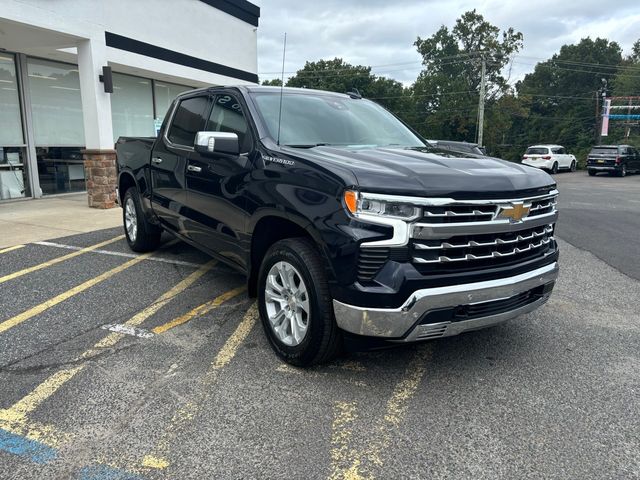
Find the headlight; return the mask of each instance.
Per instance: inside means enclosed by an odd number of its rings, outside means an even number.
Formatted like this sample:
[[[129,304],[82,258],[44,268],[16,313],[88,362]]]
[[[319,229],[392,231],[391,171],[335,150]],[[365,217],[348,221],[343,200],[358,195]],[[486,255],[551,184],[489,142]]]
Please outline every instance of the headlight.
[[[392,196],[361,193],[353,191],[345,191],[344,196],[344,201],[347,208],[354,216],[370,215],[407,220],[412,220],[419,217],[420,213],[420,209],[414,205],[404,202],[394,200]]]

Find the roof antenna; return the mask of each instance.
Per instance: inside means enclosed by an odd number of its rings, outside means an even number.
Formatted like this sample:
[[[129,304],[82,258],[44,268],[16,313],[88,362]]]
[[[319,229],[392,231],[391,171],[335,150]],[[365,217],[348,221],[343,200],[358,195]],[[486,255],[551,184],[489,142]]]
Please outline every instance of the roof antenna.
[[[278,128],[277,139],[277,145],[280,146],[280,132],[281,128],[282,108],[283,100],[284,78],[285,61],[286,51],[286,39],[287,35],[285,31],[284,35],[283,56],[282,66],[281,85],[279,112]]]

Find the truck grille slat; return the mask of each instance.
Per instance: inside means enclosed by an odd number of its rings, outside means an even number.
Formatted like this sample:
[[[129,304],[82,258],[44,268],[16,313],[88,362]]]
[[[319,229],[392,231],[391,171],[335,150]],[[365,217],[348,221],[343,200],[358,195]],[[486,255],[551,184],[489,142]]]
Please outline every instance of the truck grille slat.
[[[449,271],[461,271],[511,263],[545,256],[555,251],[554,227],[557,214],[557,191],[550,194],[538,197],[498,201],[468,201],[425,207],[422,221],[415,227],[410,244],[410,253],[412,261],[417,269],[423,273]],[[512,212],[515,206],[520,209],[521,221],[512,221],[501,212]]]

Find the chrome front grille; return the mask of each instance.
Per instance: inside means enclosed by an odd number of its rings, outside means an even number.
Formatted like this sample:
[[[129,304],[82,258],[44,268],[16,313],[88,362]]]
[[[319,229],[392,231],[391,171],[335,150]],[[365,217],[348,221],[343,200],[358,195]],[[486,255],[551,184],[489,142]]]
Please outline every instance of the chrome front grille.
[[[504,200],[461,200],[433,199],[432,204],[424,205],[422,218],[411,228],[409,244],[412,261],[418,270],[457,271],[523,261],[555,252],[554,229],[557,218],[557,191],[535,197]]]
[[[475,260],[494,259],[512,256],[540,249],[548,245],[553,239],[553,225],[548,225],[524,230],[514,233],[506,233],[494,235],[484,235],[456,237],[443,241],[413,242],[413,262],[421,264],[471,261]]]

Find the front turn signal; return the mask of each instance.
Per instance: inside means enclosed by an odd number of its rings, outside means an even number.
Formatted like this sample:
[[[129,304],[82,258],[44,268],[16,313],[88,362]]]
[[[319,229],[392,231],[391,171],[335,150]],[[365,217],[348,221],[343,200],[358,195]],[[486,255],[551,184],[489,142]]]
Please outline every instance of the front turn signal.
[[[357,192],[348,190],[344,192],[344,201],[347,208],[351,214],[355,214],[357,210]]]

